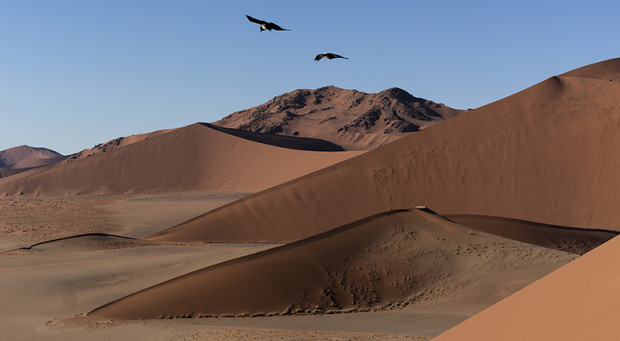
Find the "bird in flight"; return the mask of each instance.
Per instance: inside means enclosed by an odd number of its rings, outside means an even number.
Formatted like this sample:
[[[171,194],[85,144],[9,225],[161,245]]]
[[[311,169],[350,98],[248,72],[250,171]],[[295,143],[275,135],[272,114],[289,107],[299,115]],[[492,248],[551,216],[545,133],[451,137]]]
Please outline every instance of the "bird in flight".
[[[269,31],[273,30],[280,31],[290,31],[290,29],[285,29],[276,24],[272,22],[268,22],[254,18],[248,15],[246,15],[247,19],[250,21],[261,25],[260,30],[261,32],[265,30],[269,30]]]
[[[345,57],[332,53],[320,53],[322,54],[318,54],[314,59],[316,61],[318,61],[322,59],[323,58],[331,59],[340,58],[347,59],[349,58]]]

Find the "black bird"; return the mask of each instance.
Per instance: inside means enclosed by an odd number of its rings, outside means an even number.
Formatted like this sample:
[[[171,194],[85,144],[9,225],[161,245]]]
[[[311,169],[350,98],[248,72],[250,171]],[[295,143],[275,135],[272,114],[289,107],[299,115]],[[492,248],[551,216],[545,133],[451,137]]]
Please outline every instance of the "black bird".
[[[265,30],[269,30],[269,31],[273,30],[282,31],[290,31],[290,29],[285,29],[276,24],[272,22],[268,22],[257,19],[252,17],[248,15],[246,15],[247,19],[250,21],[261,25],[260,30],[261,32]]]
[[[321,60],[323,58],[331,59],[340,58],[347,59],[349,58],[345,57],[332,53],[321,53],[316,56],[314,60],[317,61]]]

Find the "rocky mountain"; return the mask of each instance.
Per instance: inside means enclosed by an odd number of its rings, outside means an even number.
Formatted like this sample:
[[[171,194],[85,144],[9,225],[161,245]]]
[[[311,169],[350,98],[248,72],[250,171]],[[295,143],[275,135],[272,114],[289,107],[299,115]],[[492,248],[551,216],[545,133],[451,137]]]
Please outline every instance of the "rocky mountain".
[[[0,151],[0,178],[9,176],[27,170],[55,163],[65,159],[65,156],[47,148],[40,148],[23,145],[21,146],[15,147]]]
[[[463,112],[429,100],[418,98],[399,88],[391,88],[374,94],[328,86],[313,90],[296,90],[276,97],[262,105],[233,113],[214,123],[219,126],[263,133],[324,139],[350,150],[371,149],[427,127]]]

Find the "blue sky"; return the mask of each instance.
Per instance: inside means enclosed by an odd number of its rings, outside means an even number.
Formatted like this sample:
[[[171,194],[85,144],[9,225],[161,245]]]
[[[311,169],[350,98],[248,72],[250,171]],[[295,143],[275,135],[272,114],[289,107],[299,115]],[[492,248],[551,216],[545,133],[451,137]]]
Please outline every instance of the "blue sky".
[[[280,94],[302,88],[315,88],[330,85],[367,92],[376,92],[392,87],[401,87],[414,95],[462,109],[478,107],[512,94],[554,75],[588,64],[620,56],[620,4],[616,1],[442,1],[176,1],[86,0],[62,1],[0,0],[0,150],[24,144],[50,148],[64,154],[70,154],[117,137],[182,126],[197,122],[211,122],[235,111],[259,105]],[[246,14],[291,28],[290,32],[259,32],[258,25],[246,21]],[[313,62],[315,54],[328,51],[341,54],[351,59]]]

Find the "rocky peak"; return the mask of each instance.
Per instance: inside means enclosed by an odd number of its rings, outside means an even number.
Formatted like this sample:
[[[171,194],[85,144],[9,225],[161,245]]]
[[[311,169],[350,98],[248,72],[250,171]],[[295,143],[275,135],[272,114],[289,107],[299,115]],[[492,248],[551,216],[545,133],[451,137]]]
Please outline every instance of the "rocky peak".
[[[372,94],[330,86],[316,89],[300,89],[275,97],[270,101],[256,107],[236,112],[213,124],[220,126],[262,133],[319,138],[341,145],[342,140],[364,140],[364,146],[345,144],[353,149],[367,148],[368,143],[361,135],[375,136],[371,139],[379,144],[389,140],[393,140],[392,136],[398,136],[415,131],[445,119],[439,110],[447,107],[424,99],[415,97],[404,90],[396,87]],[[449,109],[452,113],[459,110]]]

